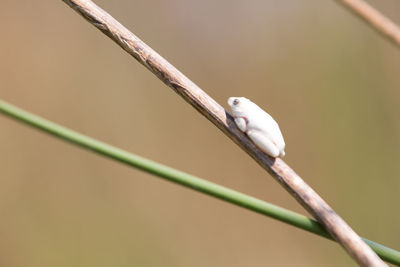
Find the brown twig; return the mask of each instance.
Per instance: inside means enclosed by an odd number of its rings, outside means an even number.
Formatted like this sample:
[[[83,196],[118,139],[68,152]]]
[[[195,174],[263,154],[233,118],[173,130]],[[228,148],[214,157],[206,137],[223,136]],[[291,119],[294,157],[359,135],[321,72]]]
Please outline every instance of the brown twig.
[[[62,0],[114,41],[153,73],[213,123],[246,152],[264,168],[310,212],[347,251],[361,266],[386,266],[378,256],[361,239],[346,223],[343,219],[338,216],[321,197],[296,174],[283,160],[270,158],[256,147],[236,126],[230,114],[220,105],[167,61],[163,58],[107,13],[89,0]]]
[[[378,32],[391,41],[400,48],[400,27],[393,22],[392,21],[363,0],[335,0],[345,6],[355,14],[368,23]]]

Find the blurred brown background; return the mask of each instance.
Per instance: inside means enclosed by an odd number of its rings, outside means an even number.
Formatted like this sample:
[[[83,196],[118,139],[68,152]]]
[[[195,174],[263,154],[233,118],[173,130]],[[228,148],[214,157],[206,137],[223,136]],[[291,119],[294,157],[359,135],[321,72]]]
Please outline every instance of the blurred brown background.
[[[400,91],[400,55],[398,49],[334,1],[103,1],[96,2],[177,67],[225,107],[228,96],[246,96],[264,108],[279,122],[287,143],[285,160],[336,209],[360,235],[400,250],[399,224],[400,156]],[[0,115],[0,266],[356,266],[348,255],[335,243],[271,219],[178,186],[70,145]],[[0,98],[78,131],[132,152],[301,213],[307,214],[272,178],[216,128],[142,66],[61,1],[3,1],[0,11],[2,34],[0,45]],[[375,1],[369,2],[400,24],[400,2],[395,0]]]

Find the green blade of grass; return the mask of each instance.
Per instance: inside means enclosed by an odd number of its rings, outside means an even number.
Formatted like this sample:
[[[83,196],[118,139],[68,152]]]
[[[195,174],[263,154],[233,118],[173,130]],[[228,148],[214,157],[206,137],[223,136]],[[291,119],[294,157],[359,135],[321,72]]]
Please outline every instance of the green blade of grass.
[[[0,112],[8,116],[59,138],[95,152],[104,156],[115,160],[178,184],[215,197],[286,223],[329,239],[334,240],[324,229],[319,223],[307,217],[261,200],[233,190],[180,171],[150,160],[133,154],[105,143],[79,133],[23,110],[4,101],[0,100]],[[382,259],[390,263],[400,266],[400,252],[364,238],[363,239]]]

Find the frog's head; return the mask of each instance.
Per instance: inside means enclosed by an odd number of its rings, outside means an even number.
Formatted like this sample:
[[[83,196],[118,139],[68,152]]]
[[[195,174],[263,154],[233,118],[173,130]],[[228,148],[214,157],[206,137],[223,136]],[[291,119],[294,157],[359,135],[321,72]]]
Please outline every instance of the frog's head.
[[[252,102],[248,99],[243,97],[229,97],[227,103],[228,101],[229,106],[230,106],[234,117],[239,117],[246,116],[247,113],[251,107]]]

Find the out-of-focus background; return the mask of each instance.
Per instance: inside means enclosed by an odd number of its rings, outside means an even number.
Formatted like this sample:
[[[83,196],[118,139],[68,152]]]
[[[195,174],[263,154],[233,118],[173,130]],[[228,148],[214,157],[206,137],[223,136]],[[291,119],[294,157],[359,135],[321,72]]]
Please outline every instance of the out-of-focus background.
[[[399,250],[400,154],[400,91],[400,50],[334,1],[102,1],[96,2],[178,68],[226,108],[228,96],[246,96],[264,108],[279,122],[287,143],[285,160],[361,235]],[[336,243],[146,174],[68,144],[11,120],[0,115],[0,266],[307,266],[356,266],[350,258]],[[215,127],[136,61],[62,2],[63,1],[4,1],[0,10],[2,33],[0,45],[0,96],[5,100],[75,130],[143,156],[298,212],[308,214],[272,178]],[[395,0],[375,1],[369,2],[400,24],[400,2]]]

